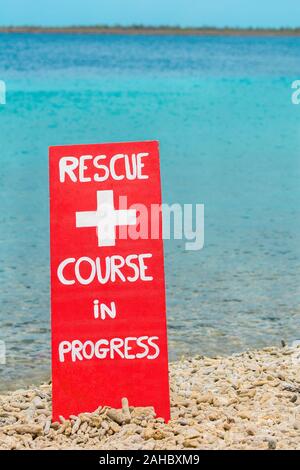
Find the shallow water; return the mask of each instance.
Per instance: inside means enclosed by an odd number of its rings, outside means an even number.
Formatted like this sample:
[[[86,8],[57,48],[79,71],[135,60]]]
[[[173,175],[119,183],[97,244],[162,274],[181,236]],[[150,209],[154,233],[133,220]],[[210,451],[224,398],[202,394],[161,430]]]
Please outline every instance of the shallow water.
[[[0,107],[0,246],[1,320],[0,339],[5,340],[7,348],[7,365],[1,367],[1,389],[37,381],[49,375],[49,324],[48,183],[47,150],[48,145],[151,139],[160,139],[163,194],[164,203],[205,203],[205,248],[198,252],[186,252],[182,241],[165,242],[165,254],[170,358],[186,354],[223,354],[300,338],[299,280],[300,228],[299,204],[300,142],[300,106],[291,105],[291,81],[300,78],[300,38],[144,37],[117,36],[0,34],[0,78],[7,84],[7,104]]]

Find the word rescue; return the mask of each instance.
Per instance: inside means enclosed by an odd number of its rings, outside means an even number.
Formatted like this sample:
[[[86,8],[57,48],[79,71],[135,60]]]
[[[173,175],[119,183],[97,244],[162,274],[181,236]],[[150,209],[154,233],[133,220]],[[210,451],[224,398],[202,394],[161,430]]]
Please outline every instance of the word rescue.
[[[122,397],[126,396],[133,406],[154,406],[159,416],[169,419],[168,368],[162,233],[155,240],[123,238],[120,231],[138,225],[137,209],[122,209],[121,198],[126,197],[132,207],[142,204],[150,209],[152,204],[161,205],[158,146],[157,142],[146,142],[50,147],[50,215],[52,340],[53,414],[54,420],[60,415],[66,416],[96,409],[100,405],[118,407]]]
[[[78,158],[73,156],[61,157],[59,164],[59,174],[60,182],[64,183],[68,177],[73,182],[81,182],[85,183],[93,181],[98,182],[103,182],[110,178],[119,181],[125,178],[129,180],[140,179],[148,179],[148,175],[144,174],[143,173],[144,164],[143,159],[149,156],[149,153],[128,154],[117,154],[108,159],[107,155],[98,155],[94,157],[91,155],[83,155]],[[92,175],[89,174],[92,170]]]

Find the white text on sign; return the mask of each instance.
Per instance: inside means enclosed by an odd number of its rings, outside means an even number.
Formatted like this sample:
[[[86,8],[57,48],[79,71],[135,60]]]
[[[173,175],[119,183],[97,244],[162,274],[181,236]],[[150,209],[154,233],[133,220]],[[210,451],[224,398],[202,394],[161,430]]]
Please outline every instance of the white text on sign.
[[[140,179],[148,179],[148,175],[143,174],[144,163],[143,158],[148,156],[148,153],[139,153],[130,155],[124,154],[117,154],[111,157],[109,162],[106,155],[99,155],[95,157],[91,155],[83,155],[78,158],[73,156],[67,156],[60,159],[59,167],[60,181],[63,184],[67,175],[73,183],[80,182],[87,183],[92,181],[99,182],[104,182],[110,177],[114,180],[122,180],[125,178],[129,180]],[[86,172],[91,166],[95,170],[93,177],[89,176],[86,176]]]

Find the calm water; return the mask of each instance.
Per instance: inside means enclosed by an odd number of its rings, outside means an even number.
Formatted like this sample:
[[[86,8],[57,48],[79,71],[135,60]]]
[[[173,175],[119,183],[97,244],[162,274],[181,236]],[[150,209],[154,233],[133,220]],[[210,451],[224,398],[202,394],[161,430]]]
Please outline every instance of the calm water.
[[[157,139],[161,142],[162,179],[164,202],[205,203],[205,248],[198,252],[185,252],[182,242],[165,242],[170,357],[174,358],[184,354],[223,354],[300,338],[300,310],[299,306],[300,254],[300,106],[291,105],[291,81],[300,78],[300,38],[245,38],[85,36],[83,35],[15,35],[0,35],[0,78],[7,83],[7,104],[0,107],[0,248],[1,322],[0,336],[7,344],[7,366],[1,366],[1,389],[39,380],[49,375],[49,291],[47,146],[58,144]]]

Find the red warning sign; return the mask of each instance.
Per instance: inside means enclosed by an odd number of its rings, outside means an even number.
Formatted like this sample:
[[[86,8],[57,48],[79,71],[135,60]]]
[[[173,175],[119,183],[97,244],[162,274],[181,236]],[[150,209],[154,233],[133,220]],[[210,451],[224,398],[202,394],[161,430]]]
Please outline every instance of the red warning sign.
[[[52,353],[53,419],[57,420],[59,415],[66,417],[86,411],[94,411],[100,404],[120,408],[122,397],[127,397],[131,406],[155,406],[156,415],[168,420],[170,415],[169,398],[164,267],[161,214],[153,221],[150,214],[161,206],[161,192],[158,141],[143,142],[58,146],[50,148],[50,212]]]

